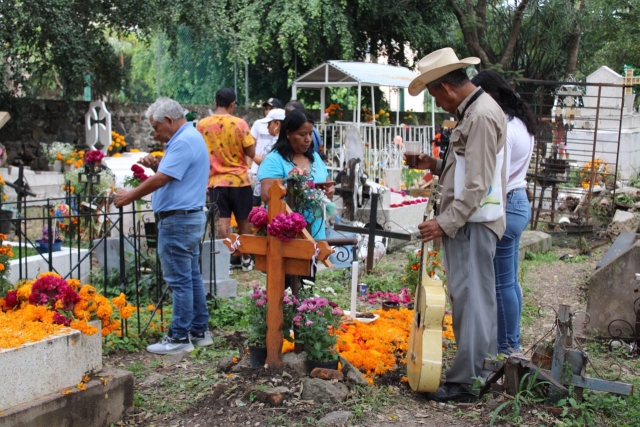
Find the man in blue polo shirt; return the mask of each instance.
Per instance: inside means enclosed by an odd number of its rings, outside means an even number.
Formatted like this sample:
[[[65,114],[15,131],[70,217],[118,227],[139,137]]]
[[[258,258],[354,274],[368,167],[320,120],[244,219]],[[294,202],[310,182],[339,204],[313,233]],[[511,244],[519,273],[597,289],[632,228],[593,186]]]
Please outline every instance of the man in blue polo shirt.
[[[173,354],[194,350],[194,345],[205,346],[213,344],[208,327],[209,314],[206,304],[204,287],[199,267],[200,241],[204,232],[206,219],[203,211],[209,174],[209,159],[205,142],[201,134],[184,117],[184,111],[178,102],[168,98],[160,98],[148,108],[146,115],[154,131],[154,139],[162,143],[166,143],[165,154],[161,161],[151,156],[141,159],[139,163],[154,170],[155,174],[131,191],[119,190],[115,196],[114,203],[116,207],[124,206],[153,192],[152,203],[158,222],[158,251],[165,280],[173,291],[173,319],[167,335],[161,342],[146,347],[149,352],[157,354]]]

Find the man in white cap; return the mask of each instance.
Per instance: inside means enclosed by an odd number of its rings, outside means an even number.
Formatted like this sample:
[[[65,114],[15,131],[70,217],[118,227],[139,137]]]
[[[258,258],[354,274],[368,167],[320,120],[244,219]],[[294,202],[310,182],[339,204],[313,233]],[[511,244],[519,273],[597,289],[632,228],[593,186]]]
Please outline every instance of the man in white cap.
[[[458,122],[450,137],[450,147],[444,160],[422,154],[419,159],[419,168],[428,169],[440,175],[442,194],[436,217],[419,224],[422,241],[427,242],[439,237],[443,237],[444,261],[447,277],[447,285],[452,306],[453,324],[457,347],[457,354],[453,364],[446,373],[446,382],[435,392],[426,394],[428,398],[437,401],[471,402],[477,399],[477,393],[471,387],[477,378],[486,378],[489,372],[483,369],[484,357],[497,352],[497,314],[493,260],[497,240],[503,235],[505,228],[504,208],[506,183],[503,159],[506,135],[506,122],[504,112],[491,97],[468,80],[464,67],[480,63],[479,58],[471,57],[460,60],[451,48],[444,48],[430,54],[420,60],[418,67],[421,74],[409,85],[409,93],[414,97],[426,89],[435,99],[438,106],[457,116]]]
[[[273,108],[268,113],[266,117],[258,120],[254,123],[254,127],[258,124],[265,126],[269,135],[272,139],[268,140],[264,140],[262,144],[258,143],[256,150],[256,154],[253,158],[252,172],[255,167],[255,177],[260,165],[266,156],[266,155],[270,153],[273,146],[277,140],[281,127],[282,122],[285,118],[285,110],[280,108]],[[257,179],[256,181],[253,193],[253,206],[260,206],[262,202],[260,194],[261,194],[261,182]]]
[[[264,156],[269,153],[271,148],[275,142],[277,138],[271,135],[267,128],[268,122],[265,122],[264,119],[259,119],[254,122],[251,128],[251,134],[256,141],[256,155]],[[263,103],[265,119],[273,109],[282,109],[282,104],[277,98],[270,98]],[[258,186],[254,187],[252,206],[260,206],[261,202],[259,186],[259,182],[257,182]],[[255,178],[257,175],[259,160],[257,163],[255,156],[249,173]]]

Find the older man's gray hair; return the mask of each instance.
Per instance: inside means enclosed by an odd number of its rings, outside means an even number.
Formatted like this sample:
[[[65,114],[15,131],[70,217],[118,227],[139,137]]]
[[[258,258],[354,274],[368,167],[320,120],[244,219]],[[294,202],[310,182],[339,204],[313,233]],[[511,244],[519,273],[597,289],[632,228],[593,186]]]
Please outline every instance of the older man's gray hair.
[[[164,122],[166,116],[175,120],[184,117],[184,110],[178,102],[168,97],[163,97],[158,99],[150,106],[149,106],[145,114],[146,119],[153,118],[154,122]]]

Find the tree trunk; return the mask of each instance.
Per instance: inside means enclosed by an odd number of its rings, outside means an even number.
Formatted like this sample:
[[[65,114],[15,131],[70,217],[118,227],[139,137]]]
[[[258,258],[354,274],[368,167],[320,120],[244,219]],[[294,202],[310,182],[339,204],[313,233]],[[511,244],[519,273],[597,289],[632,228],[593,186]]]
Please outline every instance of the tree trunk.
[[[578,15],[575,29],[567,49],[567,62],[564,75],[565,79],[568,78],[574,74],[577,68],[578,56],[581,39],[582,30],[582,26],[580,22],[581,15],[584,13],[585,7],[585,0],[580,0],[579,6],[577,14]]]

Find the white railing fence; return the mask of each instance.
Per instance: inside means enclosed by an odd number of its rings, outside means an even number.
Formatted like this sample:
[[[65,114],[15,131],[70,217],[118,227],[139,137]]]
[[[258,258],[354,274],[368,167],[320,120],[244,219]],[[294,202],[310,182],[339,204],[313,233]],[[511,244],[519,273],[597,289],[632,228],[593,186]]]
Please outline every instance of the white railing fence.
[[[403,167],[403,160],[404,148],[395,141],[396,137],[400,137],[402,142],[416,141],[421,143],[423,153],[431,154],[431,141],[434,135],[432,126],[416,126],[404,125],[374,126],[368,123],[360,124],[359,131],[354,123],[346,122],[317,124],[318,128],[323,137],[324,151],[328,158],[327,162],[333,179],[339,171],[345,168],[347,159],[347,134],[351,129],[356,130],[359,140],[362,145],[364,167],[371,180],[379,180],[384,178],[384,169],[399,169]]]

